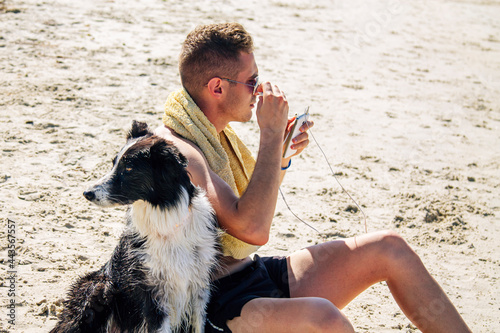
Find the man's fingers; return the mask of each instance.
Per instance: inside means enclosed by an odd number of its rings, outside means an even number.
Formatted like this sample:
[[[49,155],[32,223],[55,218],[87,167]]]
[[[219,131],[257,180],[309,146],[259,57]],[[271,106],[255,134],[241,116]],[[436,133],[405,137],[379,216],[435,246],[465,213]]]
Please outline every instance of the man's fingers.
[[[308,133],[304,132],[302,132],[302,133],[298,135],[294,138],[292,138],[292,142],[293,144],[297,144],[302,142],[308,140]]]
[[[305,132],[314,126],[314,122],[312,121],[308,121],[306,122],[301,126],[300,130],[301,132]]]
[[[271,94],[273,90],[272,86],[270,82],[266,82],[262,83],[262,90],[264,94]]]
[[[300,143],[295,143],[291,145],[291,149],[295,150],[296,152],[293,156],[297,155],[303,151],[309,144],[310,141],[307,139],[305,140],[298,142]]]

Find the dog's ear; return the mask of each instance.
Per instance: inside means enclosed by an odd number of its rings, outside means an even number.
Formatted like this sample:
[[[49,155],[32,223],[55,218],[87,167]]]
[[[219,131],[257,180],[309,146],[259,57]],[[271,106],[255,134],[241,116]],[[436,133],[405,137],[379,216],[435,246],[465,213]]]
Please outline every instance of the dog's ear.
[[[188,161],[186,157],[172,144],[170,148],[178,162],[185,168],[188,166]]]
[[[188,160],[184,155],[180,153],[176,146],[172,142],[163,139],[159,139],[151,146],[150,151],[152,156],[158,157],[162,159],[174,158],[181,166],[185,168],[188,164]]]
[[[152,131],[151,133],[147,124],[143,122],[139,122],[135,120],[134,119],[132,123],[132,127],[130,130],[127,135],[127,140],[134,138],[136,138],[152,134]]]
[[[188,161],[186,157],[175,148],[176,152],[177,150],[177,156],[176,154],[177,159],[181,165],[185,168],[188,166]]]

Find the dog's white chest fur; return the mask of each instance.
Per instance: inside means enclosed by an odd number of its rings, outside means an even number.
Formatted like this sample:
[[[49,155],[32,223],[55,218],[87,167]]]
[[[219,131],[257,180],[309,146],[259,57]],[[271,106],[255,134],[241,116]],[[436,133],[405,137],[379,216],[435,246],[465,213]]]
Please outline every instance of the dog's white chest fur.
[[[145,266],[149,271],[150,285],[154,287],[154,299],[158,307],[168,314],[165,322],[160,332],[169,331],[170,327],[174,330],[187,320],[204,321],[205,307],[209,298],[209,288],[211,272],[216,254],[216,229],[206,223],[212,219],[212,209],[206,197],[201,193],[193,197],[190,207],[187,193],[184,189],[181,198],[176,206],[166,209],[153,206],[149,203],[141,200],[134,203],[130,212],[133,224],[141,236],[147,237],[143,252]],[[193,327],[202,329],[204,322],[193,322]]]

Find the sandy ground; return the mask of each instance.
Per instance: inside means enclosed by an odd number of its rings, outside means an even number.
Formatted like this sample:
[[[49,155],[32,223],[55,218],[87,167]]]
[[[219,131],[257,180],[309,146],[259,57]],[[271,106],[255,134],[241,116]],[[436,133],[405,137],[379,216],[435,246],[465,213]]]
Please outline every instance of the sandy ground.
[[[108,258],[123,227],[124,208],[101,209],[88,203],[80,193],[109,169],[111,159],[124,142],[124,134],[134,118],[156,126],[160,123],[164,102],[170,92],[178,87],[177,58],[184,36],[199,23],[239,21],[254,35],[260,75],[278,84],[287,93],[293,114],[309,105],[316,124],[312,132],[325,153],[338,180],[363,207],[369,231],[392,229],[403,235],[421,257],[474,332],[499,332],[500,307],[500,223],[500,3],[496,1],[357,1],[318,0],[307,6],[303,1],[203,1],[139,0],[135,1],[12,0],[0,1],[0,127],[1,293],[0,332],[47,332],[55,323],[61,300],[71,282],[80,274],[100,267]],[[294,212],[332,240],[364,233],[363,217],[337,183],[315,143],[299,158],[295,159],[281,189]],[[344,310],[358,332],[417,332],[396,305],[383,282],[370,288]],[[270,242],[258,253],[284,255],[308,245],[323,241],[314,231],[293,217],[280,199]],[[258,126],[255,120],[234,126],[256,154]],[[9,267],[7,231],[15,229],[15,267]],[[7,271],[16,272],[15,297],[8,296],[11,285]],[[15,302],[15,325],[8,324],[10,301]]]

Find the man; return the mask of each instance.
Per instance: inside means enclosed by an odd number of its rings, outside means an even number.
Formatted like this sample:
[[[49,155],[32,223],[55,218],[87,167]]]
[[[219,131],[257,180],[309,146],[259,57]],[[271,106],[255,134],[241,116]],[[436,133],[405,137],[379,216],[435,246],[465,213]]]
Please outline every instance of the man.
[[[288,104],[285,94],[276,86],[268,82],[258,84],[258,69],[254,59],[252,39],[240,24],[231,23],[200,26],[190,33],[184,42],[179,65],[183,89],[170,95],[166,104],[165,125],[157,130],[158,134],[174,142],[189,161],[188,168],[193,183],[205,189],[221,227],[225,232],[222,241],[224,256],[215,282],[214,294],[208,309],[206,330],[212,332],[354,332],[353,327],[340,310],[365,289],[377,282],[386,281],[394,297],[406,315],[424,332],[469,332],[468,328],[443,291],[427,271],[416,254],[401,237],[390,231],[378,232],[348,239],[328,242],[298,251],[285,258],[251,258],[247,256],[267,242],[278,195],[278,189],[291,160],[283,158],[283,140],[291,122],[288,118]],[[260,133],[259,153],[255,162],[249,157],[249,153],[228,125],[230,121],[249,121],[255,106]],[[295,156],[308,146],[308,130],[314,123],[309,122],[301,127],[301,133],[294,142]]]

